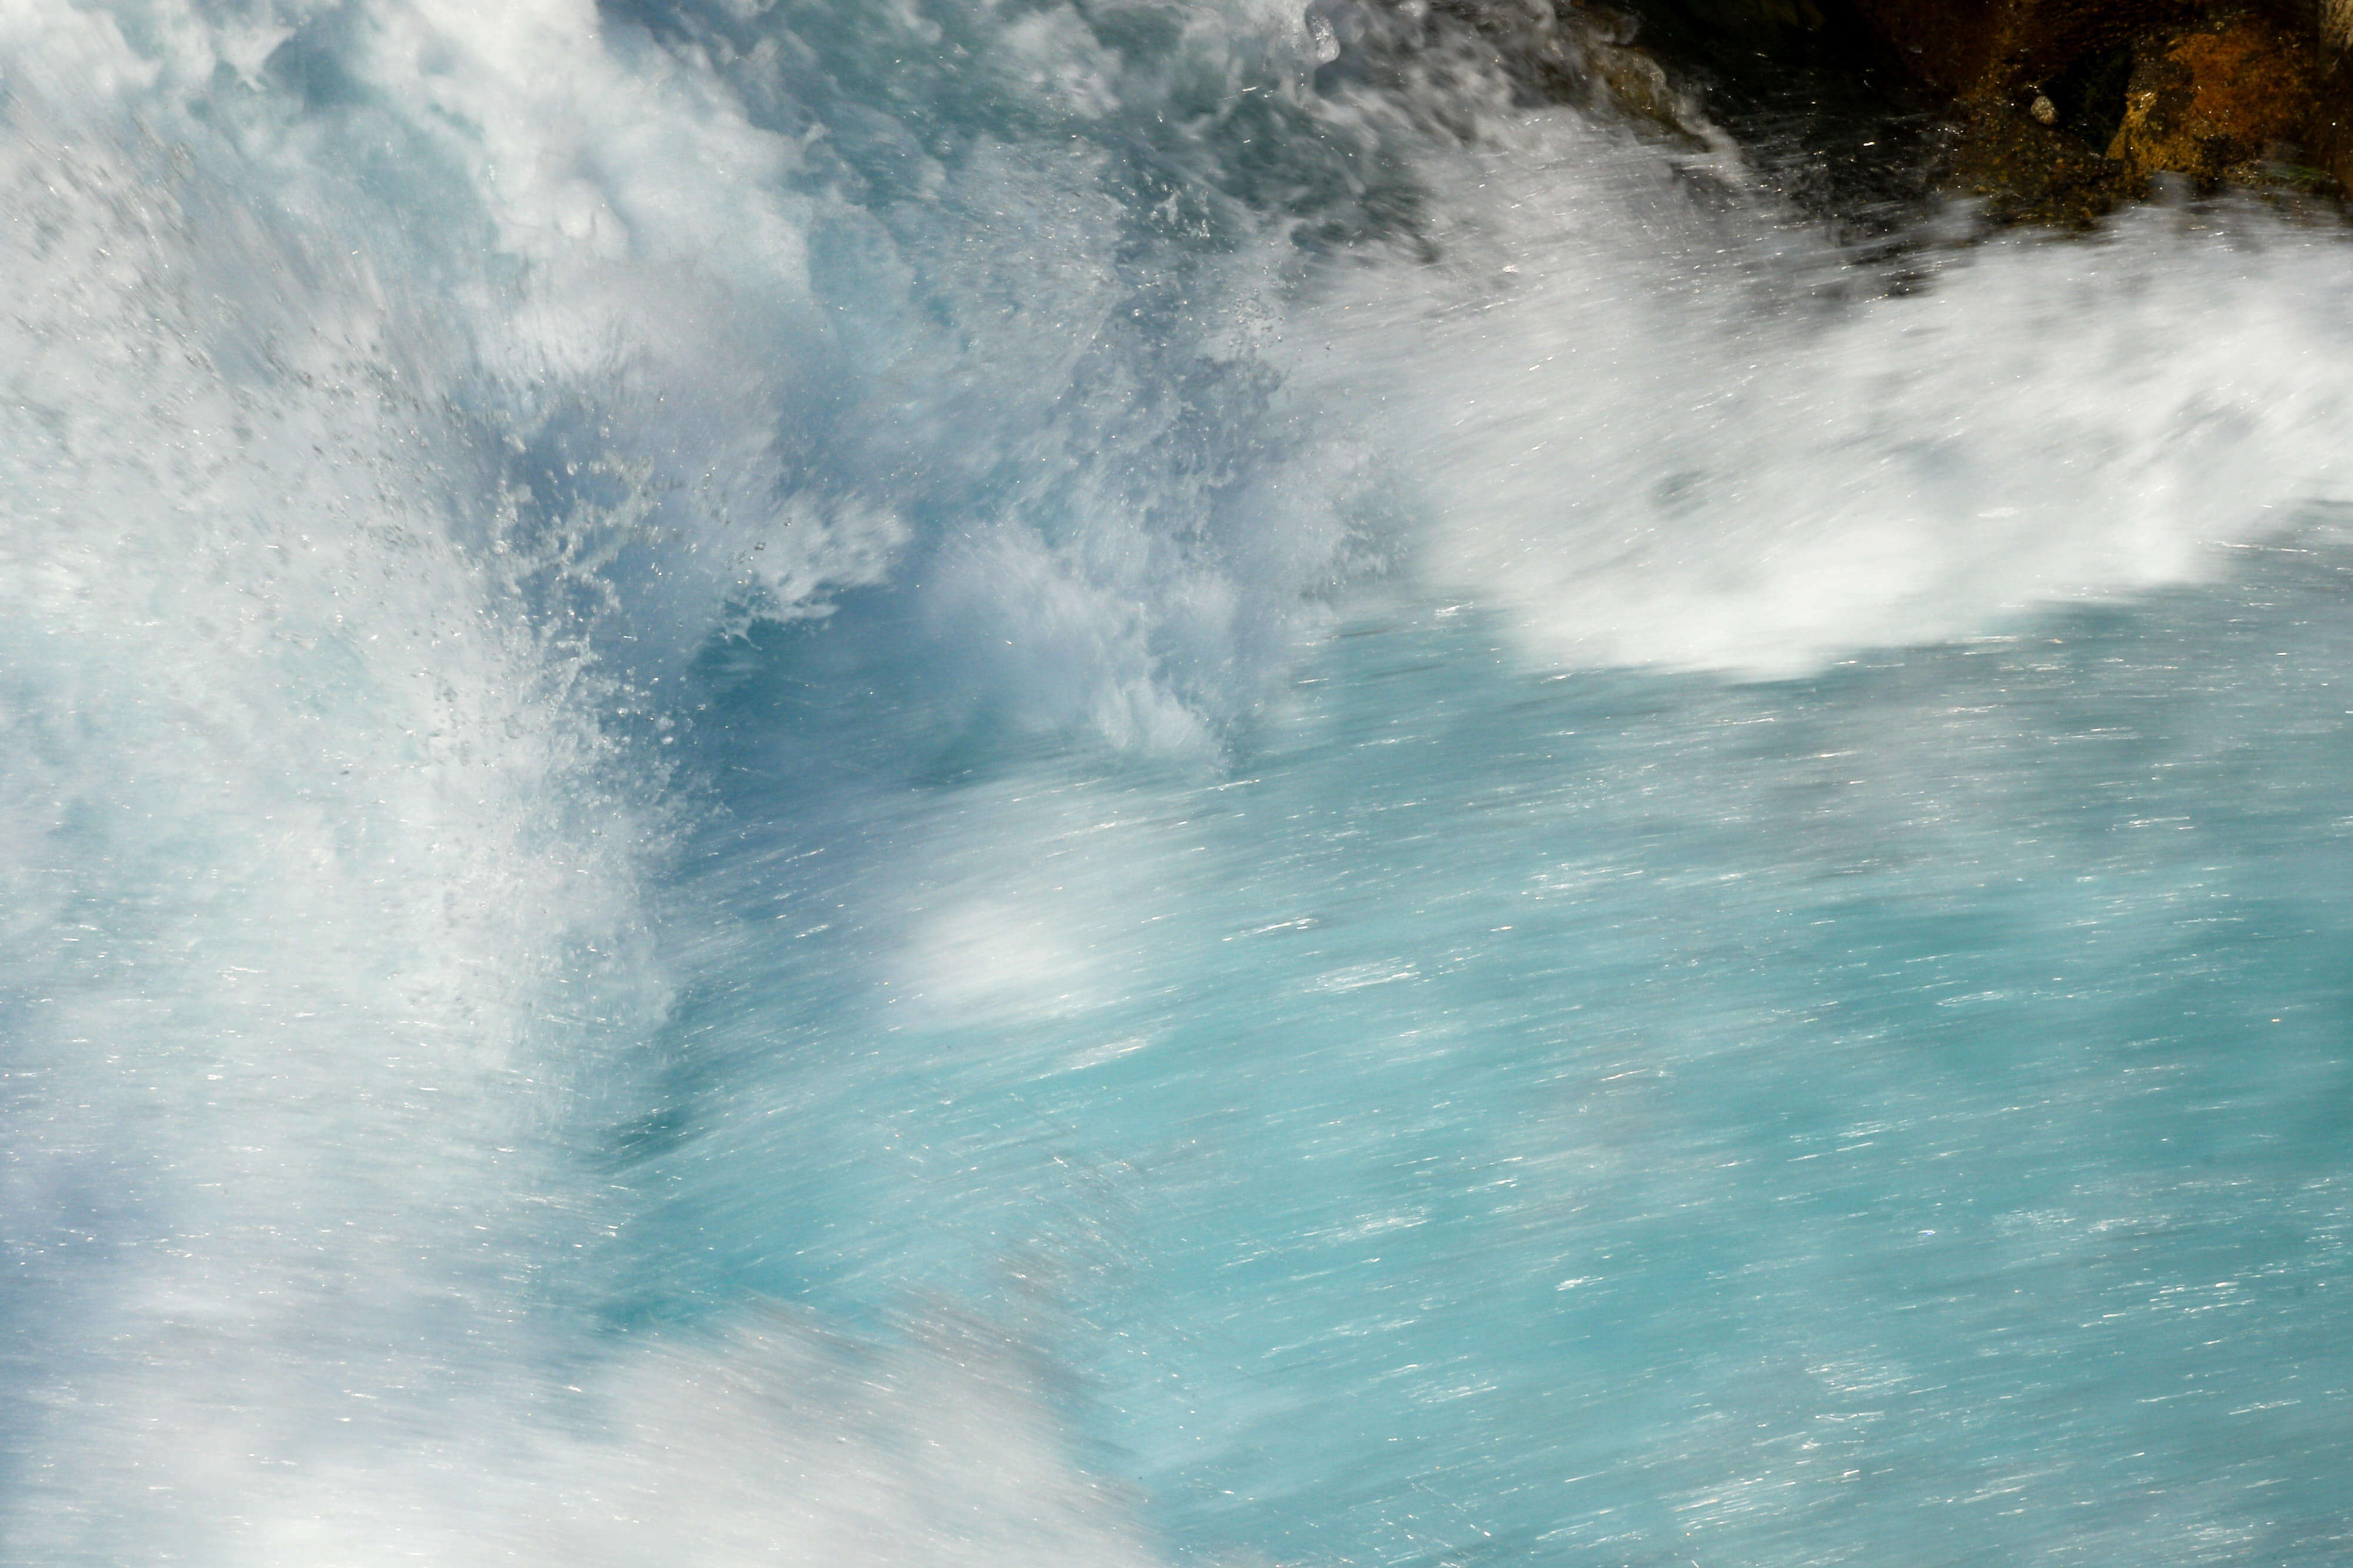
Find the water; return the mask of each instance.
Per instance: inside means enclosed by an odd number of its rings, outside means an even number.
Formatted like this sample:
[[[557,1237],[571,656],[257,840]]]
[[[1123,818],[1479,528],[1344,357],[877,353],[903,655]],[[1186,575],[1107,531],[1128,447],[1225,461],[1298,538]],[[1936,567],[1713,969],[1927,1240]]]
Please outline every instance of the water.
[[[1729,147],[1518,100],[1466,40],[1386,41],[1372,12],[1259,4],[234,6],[156,4],[0,12],[4,565],[5,1163],[0,1555],[28,1563],[2316,1564],[2348,1561],[2353,836],[2342,421],[2353,384],[2352,252],[2328,220],[2229,205],[2146,211],[2089,244],[2029,240],[1844,253]]]

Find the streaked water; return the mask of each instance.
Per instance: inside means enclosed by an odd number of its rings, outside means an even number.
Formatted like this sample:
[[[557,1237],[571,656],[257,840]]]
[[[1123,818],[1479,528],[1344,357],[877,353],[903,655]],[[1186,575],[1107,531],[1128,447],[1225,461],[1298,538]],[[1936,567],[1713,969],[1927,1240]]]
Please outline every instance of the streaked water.
[[[2230,205],[2146,211],[2093,242],[1924,243],[1897,264],[1843,254],[1733,151],[1516,100],[1465,40],[1384,41],[1370,11],[1244,3],[259,6],[30,3],[0,11],[7,310],[0,316],[6,1133],[0,1557],[44,1564],[2319,1564],[2353,1558],[2342,1455],[2353,1436],[2351,710],[2342,430],[2353,383],[2353,251],[2330,218]]]

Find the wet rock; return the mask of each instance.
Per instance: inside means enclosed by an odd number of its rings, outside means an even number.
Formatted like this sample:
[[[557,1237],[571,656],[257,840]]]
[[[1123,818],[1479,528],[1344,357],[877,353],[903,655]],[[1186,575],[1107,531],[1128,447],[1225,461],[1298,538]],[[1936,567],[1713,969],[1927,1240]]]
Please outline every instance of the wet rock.
[[[1858,13],[1895,58],[1916,76],[1961,100],[1978,100],[2010,96],[2022,87],[2058,77],[2077,60],[2122,47],[2150,27],[2180,22],[2195,11],[2181,0],[1852,0]]]
[[[1573,103],[1668,134],[1690,146],[1729,156],[1736,155],[1731,141],[1707,116],[1699,97],[1638,39],[1644,20],[1631,11],[1577,0],[1445,0],[1437,9],[1467,21],[1496,46],[1506,67],[1521,76],[1539,98]]]
[[[1586,47],[1593,79],[1609,100],[1623,112],[1695,139],[1705,140],[1707,124],[1692,95],[1676,88],[1663,67],[1646,51],[1629,44],[1594,42]]]
[[[1939,192],[1971,195],[1990,222],[2084,227],[2167,181],[2306,193],[2353,187],[2353,0],[1426,0],[1436,12],[1472,17],[1541,97],[1615,111],[1695,143],[1719,146],[1727,129],[1741,143],[1734,161],[1862,235],[1930,208]]]
[[[1609,103],[1707,144],[1714,166],[1728,172],[1727,183],[1749,189],[1770,189],[1796,208],[1826,221],[1843,242],[1866,247],[1916,222],[1930,208],[1926,181],[1941,105],[1891,64],[1844,0],[1607,0],[1637,21],[1640,32],[1602,40],[1606,44],[1631,43],[1655,62],[1674,90],[1667,117],[1645,110],[1641,79],[1628,79],[1601,49],[1587,57]],[[1565,16],[1598,16],[1603,6],[1589,0],[1544,0]],[[1727,134],[1737,153],[1723,151]]]
[[[2333,57],[2342,54],[2349,43],[2353,43],[2353,0],[2318,0],[2317,21],[2324,57]]]
[[[2261,184],[2294,174],[2302,164],[2301,146],[2316,110],[2316,59],[2313,41],[2294,37],[2264,17],[2242,15],[2216,17],[2191,27],[2153,33],[2137,42],[2121,123],[2105,152],[2135,179],[2167,171],[2209,184],[2225,180]]]
[[[2341,189],[2353,190],[2353,0],[2322,0],[2318,12],[2319,41],[2315,112],[2305,140],[2312,163],[2333,178]]]
[[[1917,79],[1950,95],[1956,128],[1947,184],[1982,198],[1993,220],[2080,226],[2148,190],[2153,176],[2177,176],[2201,189],[2228,182],[2274,189],[2315,190],[2330,184],[2329,170],[2353,174],[2353,113],[2331,113],[2330,104],[2353,105],[2353,63],[2331,63],[2353,39],[2353,0],[2221,5],[2179,0],[1852,0],[1886,49]]]
[[[2027,224],[2066,228],[2085,228],[2137,191],[2126,170],[2072,132],[2054,110],[2054,123],[2046,124],[2030,111],[1997,100],[1965,105],[1950,157],[1946,187],[1978,198],[1988,217],[1998,225]]]

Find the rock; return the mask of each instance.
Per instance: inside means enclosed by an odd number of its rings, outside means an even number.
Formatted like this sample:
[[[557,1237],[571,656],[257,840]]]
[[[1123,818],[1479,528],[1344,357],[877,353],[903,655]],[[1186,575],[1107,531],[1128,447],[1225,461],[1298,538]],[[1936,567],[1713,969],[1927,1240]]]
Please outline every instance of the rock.
[[[2345,53],[2349,44],[2353,44],[2353,0],[2318,0],[2317,17],[2319,38],[2325,60],[2332,60]]]
[[[1748,138],[1755,168],[1804,199],[1918,212],[1937,190],[1969,193],[1990,221],[2083,227],[2168,177],[2208,190],[2223,183],[2303,193],[2353,188],[2353,0],[1374,0],[1472,19],[1542,97],[1575,101],[1711,149],[1723,145],[1725,126]]]
[[[2306,136],[2313,163],[2330,175],[2343,189],[2353,190],[2353,0],[2323,0],[2319,9],[2319,72],[2316,93],[2316,112]]]
[[[1636,41],[1644,23],[1636,13],[1591,0],[1445,0],[1436,9],[1467,22],[1497,48],[1504,63],[1545,99],[1576,103],[1736,163],[1738,153],[1730,140],[1707,116],[1697,95],[1679,80],[1650,48]],[[1799,0],[1758,0],[1788,6]]]
[[[2137,192],[2125,169],[2063,126],[2046,126],[2029,111],[1999,100],[1966,105],[1945,184],[1980,199],[1986,216],[1999,225],[2026,224],[2065,228],[2085,228]]]
[[[1586,51],[1593,79],[1613,104],[1630,115],[1691,136],[1703,137],[1704,121],[1691,96],[1675,88],[1663,67],[1646,51],[1630,44],[1598,41],[1588,44]]]
[[[1949,183],[1983,198],[1994,220],[2082,226],[2147,189],[2152,175],[2179,175],[2203,188],[2226,182],[2308,191],[2353,177],[2353,0],[2274,0],[2269,8],[2189,0],[1851,0],[1889,53],[1917,79],[1950,95],[1957,121]]]
[[[2180,0],[1852,0],[1855,9],[1894,57],[1917,77],[1961,100],[2007,96],[2022,86],[2054,79],[2084,57],[2119,47],[2147,28],[2180,20],[2193,10]]]
[[[2137,180],[2159,172],[2176,173],[2207,184],[2228,179],[2256,184],[2301,163],[2300,146],[2315,116],[2316,60],[2313,46],[2257,16],[2218,16],[2191,27],[2154,32],[2137,42],[2121,123],[2105,152]]]

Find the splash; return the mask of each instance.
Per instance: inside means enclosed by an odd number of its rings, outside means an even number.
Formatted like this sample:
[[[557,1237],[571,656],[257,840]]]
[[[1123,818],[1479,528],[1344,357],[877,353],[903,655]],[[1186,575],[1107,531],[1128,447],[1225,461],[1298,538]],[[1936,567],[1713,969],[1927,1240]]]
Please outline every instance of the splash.
[[[2265,539],[2337,491],[2348,323],[2335,237],[2232,209],[2152,213],[2089,245],[1922,246],[1900,287],[1815,238],[1715,144],[1514,97],[1478,44],[1336,6],[972,4],[197,5],[157,3],[1,16],[0,240],[15,301],[0,330],[0,846],[5,846],[6,1553],[23,1561],[1122,1563],[1298,1539],[1190,1523],[1238,1494],[1438,1560],[1387,1493],[1325,1507],[1334,1466],[1398,1479],[1327,1426],[1293,1449],[1248,1433],[1292,1410],[1200,1349],[1250,1313],[1194,1278],[1139,1313],[1155,1198],[1117,1144],[1171,1106],[1300,1205],[1306,1247],[1428,1246],[1440,1201],[1364,1205],[1292,1148],[1380,1181],[1345,1089],[1356,1078],[1450,1105],[1433,1046],[1487,1000],[1390,1028],[1515,924],[1424,940],[1380,922],[1479,902],[1392,867],[1359,888],[1345,866],[1457,842],[1485,888],[1525,880],[1537,847],[1411,816],[1485,786],[1377,761],[1464,696],[1438,682],[1366,719],[1317,689],[1403,690],[1336,653],[1392,610],[1452,668],[1495,658],[1443,629],[1501,626],[1517,668],[1657,666],[1775,677],[2220,574],[2213,544]],[[1262,1015],[1384,1042],[1301,1100],[1283,1054],[1198,1064]],[[1245,1241],[1298,1217],[1162,1149],[1167,1193],[1215,1205]],[[1340,1331],[1304,1272],[1275,1281],[1287,1346],[1406,1332],[1412,1314]],[[1637,1205],[1649,1110],[1575,1147]],[[1600,899],[1623,868],[1567,852],[1543,860],[1529,900]],[[1556,931],[1613,983],[1657,919]],[[1492,1390],[1446,1383],[1399,1340],[1406,1397],[1427,1414]],[[1070,1351],[1115,1339],[1187,1367],[1182,1386]],[[1857,1395],[1894,1384],[1851,1346],[1809,1377]],[[1314,784],[1262,810],[1235,764],[1265,761]],[[1329,818],[1363,779],[1399,780],[1393,818]],[[1672,910],[1712,873],[1698,852],[1665,864]],[[1260,1142],[1231,1136],[1244,1090],[1271,1106]],[[1760,982],[1743,1018],[1801,1010]],[[1334,1356],[1366,1389],[1398,1368]],[[1181,1505],[1110,1480],[1141,1468]]]

